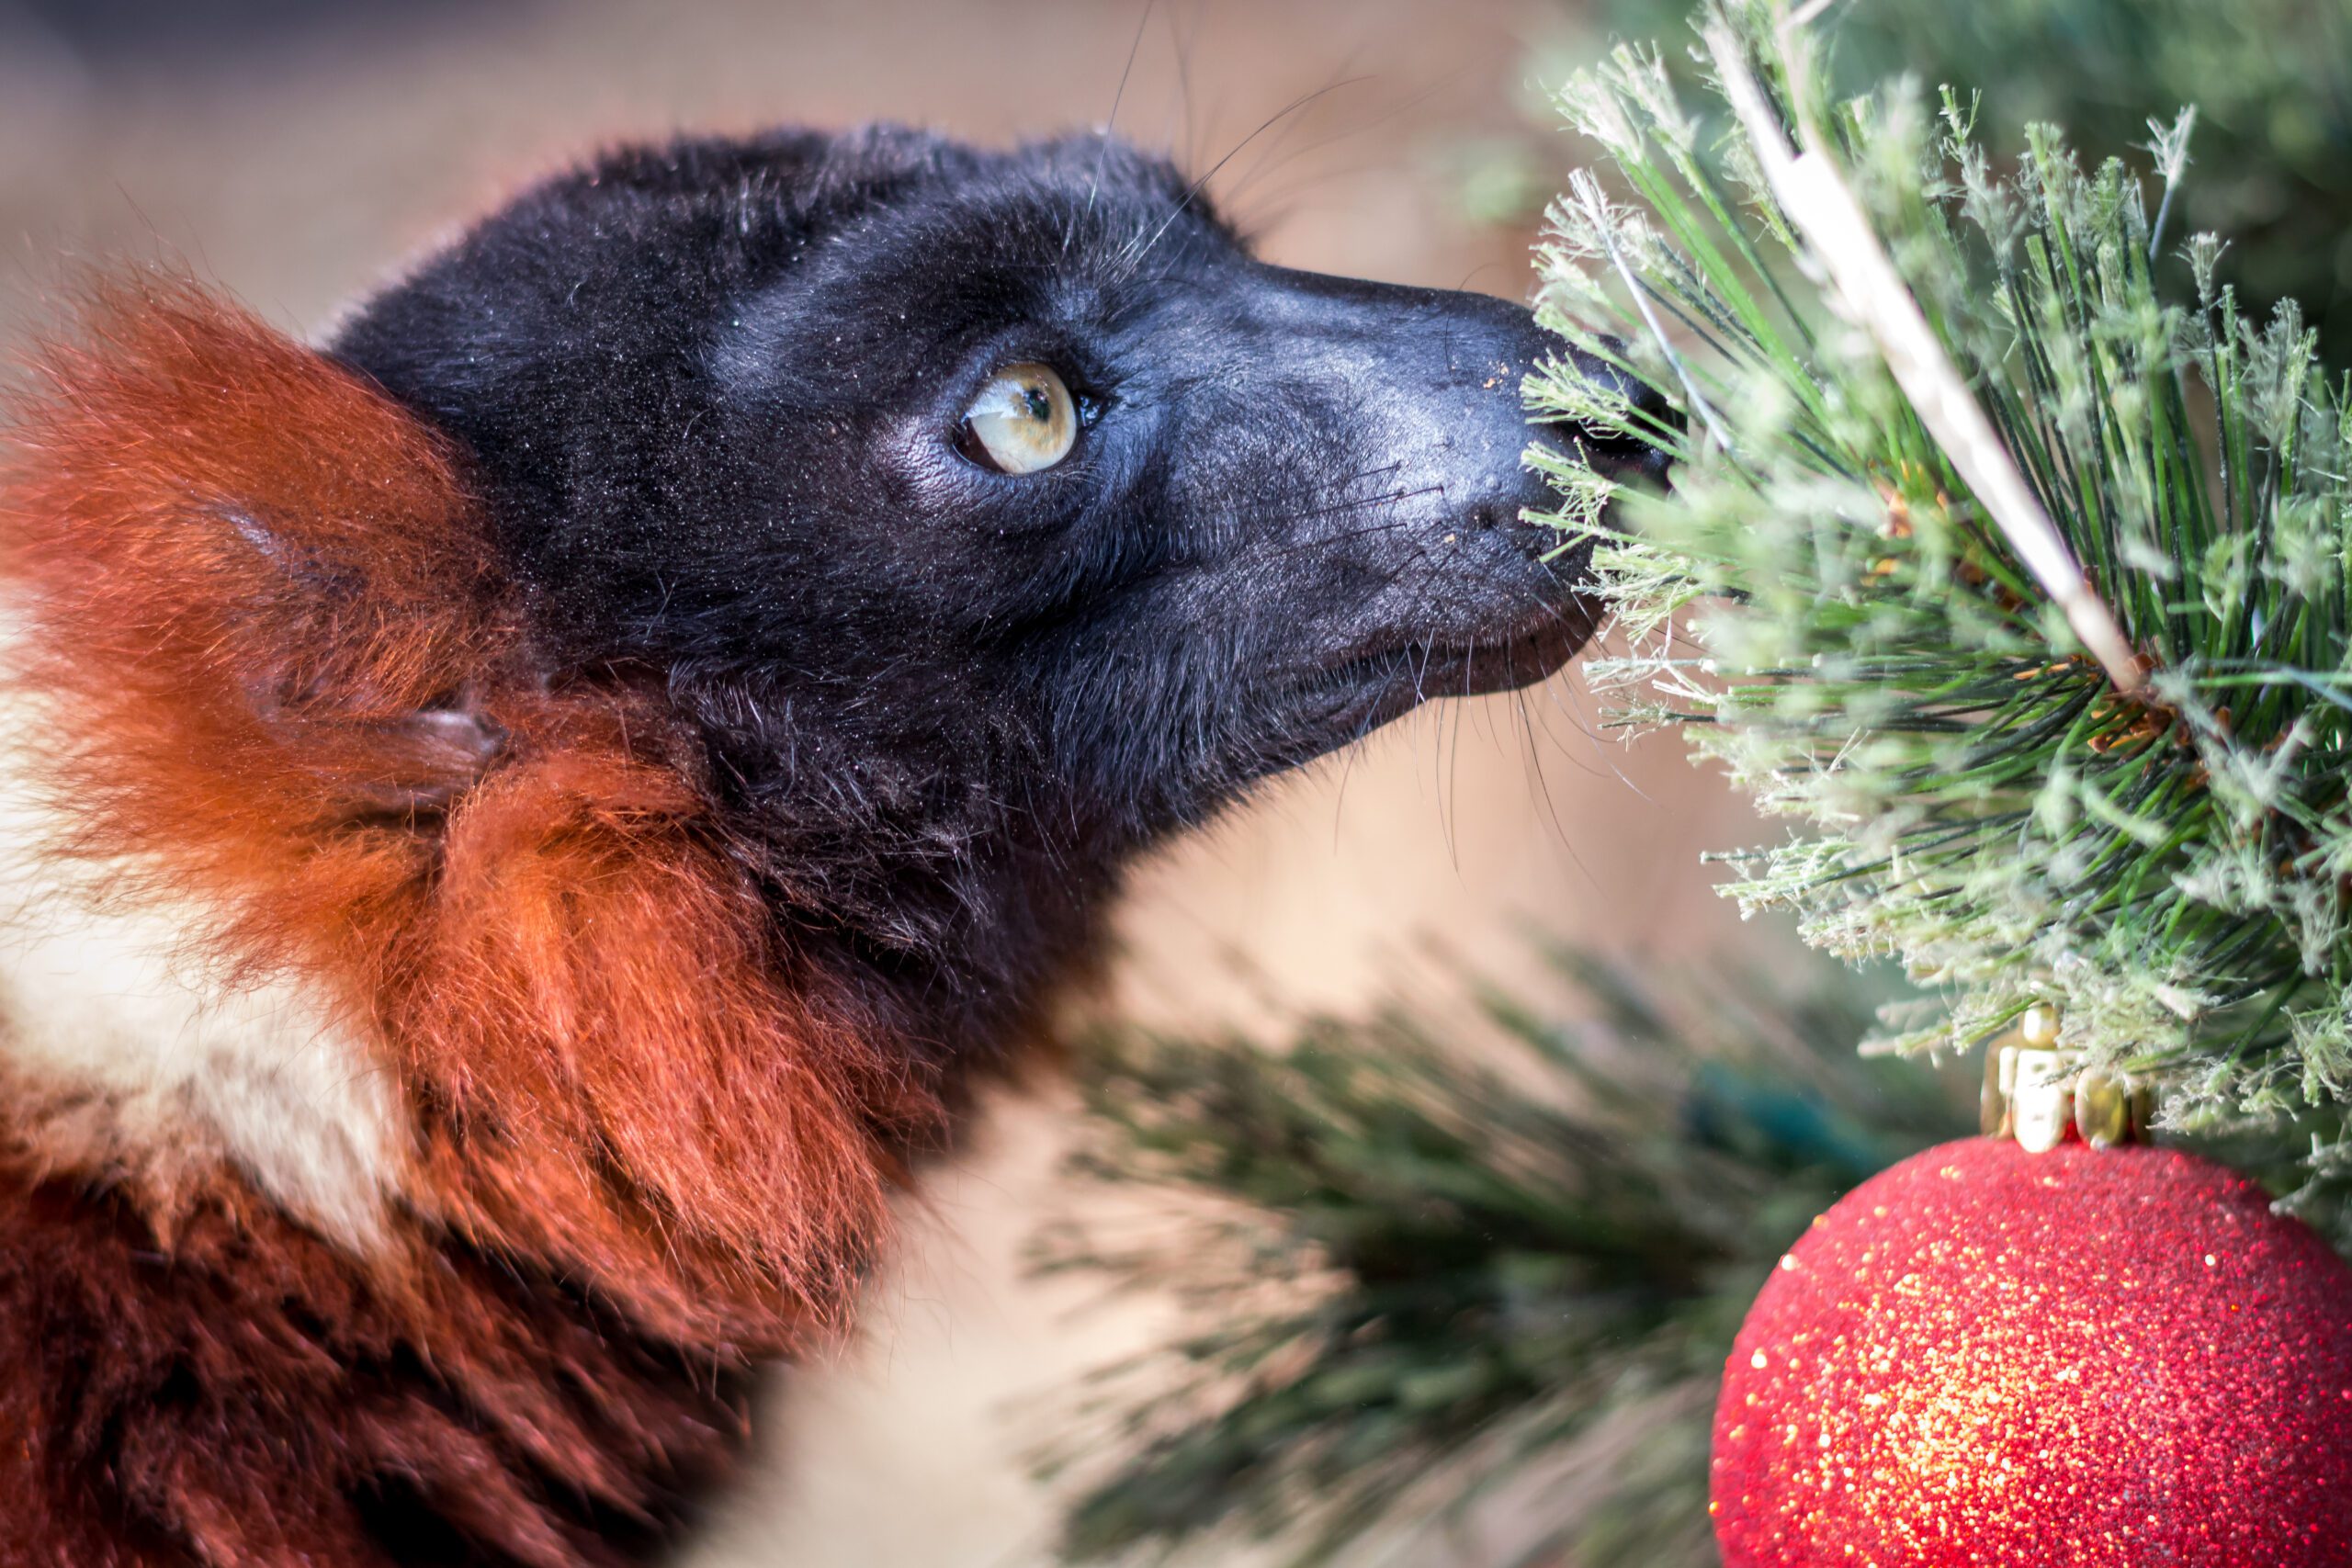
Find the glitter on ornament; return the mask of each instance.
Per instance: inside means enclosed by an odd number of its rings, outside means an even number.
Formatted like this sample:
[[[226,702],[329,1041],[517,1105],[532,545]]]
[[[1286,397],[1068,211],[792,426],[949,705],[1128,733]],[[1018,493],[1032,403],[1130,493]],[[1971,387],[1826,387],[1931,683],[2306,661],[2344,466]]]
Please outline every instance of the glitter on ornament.
[[[1987,1563],[2010,1568],[2322,1568],[2352,1563],[2352,1271],[2301,1223],[2272,1213],[2259,1187],[2217,1166],[2177,1151],[2134,1145],[2100,1152],[2075,1143],[2036,1155],[2007,1140],[1969,1139],[1928,1150],[1871,1179],[1818,1219],[1769,1278],[1729,1356],[1714,1434],[1711,1506],[1727,1568],[1950,1568]]]

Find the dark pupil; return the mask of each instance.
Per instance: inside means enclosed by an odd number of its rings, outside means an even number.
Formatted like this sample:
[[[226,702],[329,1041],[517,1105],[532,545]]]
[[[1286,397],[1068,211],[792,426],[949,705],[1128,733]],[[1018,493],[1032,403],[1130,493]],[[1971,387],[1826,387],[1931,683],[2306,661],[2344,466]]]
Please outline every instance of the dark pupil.
[[[1023,396],[1029,416],[1037,423],[1048,423],[1050,419],[1050,400],[1041,386],[1031,385],[1023,389]]]

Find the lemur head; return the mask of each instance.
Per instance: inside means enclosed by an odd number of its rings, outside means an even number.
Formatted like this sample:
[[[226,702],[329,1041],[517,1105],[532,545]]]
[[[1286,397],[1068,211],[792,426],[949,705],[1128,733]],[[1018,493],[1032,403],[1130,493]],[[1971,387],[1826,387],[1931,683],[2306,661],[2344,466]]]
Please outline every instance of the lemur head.
[[[96,285],[0,429],[0,703],[26,739],[0,757],[28,918],[0,944],[0,1223],[96,1239],[104,1269],[17,1269],[38,1287],[0,1303],[0,1341],[42,1347],[58,1447],[0,1446],[0,1491],[32,1470],[193,1562],[413,1557],[556,1561],[624,1520],[657,1520],[741,1428],[716,1371],[818,1343],[850,1314],[914,1159],[949,1135],[974,1065],[1012,1047],[1134,849],[1430,696],[1510,686],[1555,669],[1589,633],[1580,559],[1520,514],[1546,495],[1524,468],[1521,378],[1547,349],[1525,311],[1493,299],[1318,278],[1261,265],[1167,166],[1092,138],[996,155],[888,132],[694,142],[620,153],[526,194],[364,309],[323,355],[202,288],[151,276]],[[25,1180],[105,1190],[103,1221]],[[1587,461],[1640,467],[1645,454],[1585,440]],[[147,1214],[169,1268],[153,1268],[130,1213]]]
[[[527,194],[365,309],[334,350],[462,441],[479,465],[502,547],[526,581],[537,633],[560,666],[650,677],[712,728],[729,783],[754,808],[806,817],[812,794],[860,803],[857,830],[978,836],[1001,807],[1064,824],[1091,848],[1116,851],[1211,810],[1253,779],[1337,748],[1425,699],[1521,685],[1555,671],[1589,634],[1581,557],[1521,514],[1547,497],[1528,469],[1521,382],[1549,345],[1525,310],[1488,297],[1344,281],[1261,264],[1170,164],[1091,136],[998,153],[888,130],[839,137],[796,133],[625,152]],[[1589,461],[1633,466],[1645,455],[1585,439]]]

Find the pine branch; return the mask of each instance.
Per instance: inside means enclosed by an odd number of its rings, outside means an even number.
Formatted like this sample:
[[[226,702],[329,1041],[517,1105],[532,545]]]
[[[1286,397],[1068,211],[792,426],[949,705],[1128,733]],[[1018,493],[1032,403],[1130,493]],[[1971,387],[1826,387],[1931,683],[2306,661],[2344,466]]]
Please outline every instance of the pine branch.
[[[2036,128],[2009,175],[1973,138],[1974,103],[1947,90],[1939,117],[1905,86],[1831,104],[1812,33],[1771,0],[1739,0],[1710,14],[1707,37],[1718,86],[1748,100],[1709,150],[1662,55],[1626,48],[1569,88],[1563,107],[1610,155],[1623,206],[1583,185],[1553,209],[1541,313],[1571,344],[1614,357],[1685,412],[1671,496],[1623,495],[1603,531],[1590,479],[1566,481],[1562,528],[1597,540],[1603,586],[1637,650],[1593,673],[1620,695],[1628,722],[1675,722],[1798,836],[1744,859],[1730,890],[1747,908],[1794,909],[1810,941],[1849,958],[1893,955],[1949,998],[1943,1018],[1885,1043],[1968,1048],[2037,1002],[2058,1001],[2070,1040],[2104,1064],[2166,1073],[2177,1122],[2276,1121],[2352,1100],[2352,410],[2290,303],[2256,325],[2213,278],[2220,241],[2197,235],[2179,258],[2162,258],[2147,204],[2184,177],[2186,124],[2162,137],[2153,179],[2112,159],[2086,173],[2051,129]],[[1564,358],[1530,382],[1535,407],[1590,426],[1634,433],[1622,391]],[[2106,647],[2076,592],[2086,589],[2128,639],[2129,659]],[[2011,522],[2027,506],[2055,533],[2045,559]],[[1954,367],[1963,388],[1920,373],[1928,360]],[[1697,634],[1699,661],[1669,635],[1679,624]]]

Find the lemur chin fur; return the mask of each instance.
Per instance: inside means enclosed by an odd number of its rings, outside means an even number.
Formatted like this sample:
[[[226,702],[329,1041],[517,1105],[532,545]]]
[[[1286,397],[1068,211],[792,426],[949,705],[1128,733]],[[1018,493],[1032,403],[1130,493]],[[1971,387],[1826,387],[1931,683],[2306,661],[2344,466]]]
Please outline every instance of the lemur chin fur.
[[[0,468],[0,581],[8,604],[7,937],[0,981],[0,1568],[624,1564],[662,1551],[747,1437],[746,1374],[839,1333],[887,1234],[891,1196],[946,1138],[973,1077],[1012,1051],[1138,851],[1431,696],[1520,685],[1556,669],[1590,632],[1582,559],[1521,516],[1545,495],[1521,460],[1531,438],[1631,471],[1651,455],[1524,422],[1519,384],[1548,347],[1525,310],[1492,299],[1309,276],[1261,265],[1170,166],[1091,136],[997,152],[881,129],[631,147],[530,190],[368,304],[322,349],[299,344],[199,287],[147,274],[92,281],[14,405]],[[1032,412],[1062,451],[1031,472],[973,446],[980,409]],[[1032,403],[987,402],[1012,366]]]

